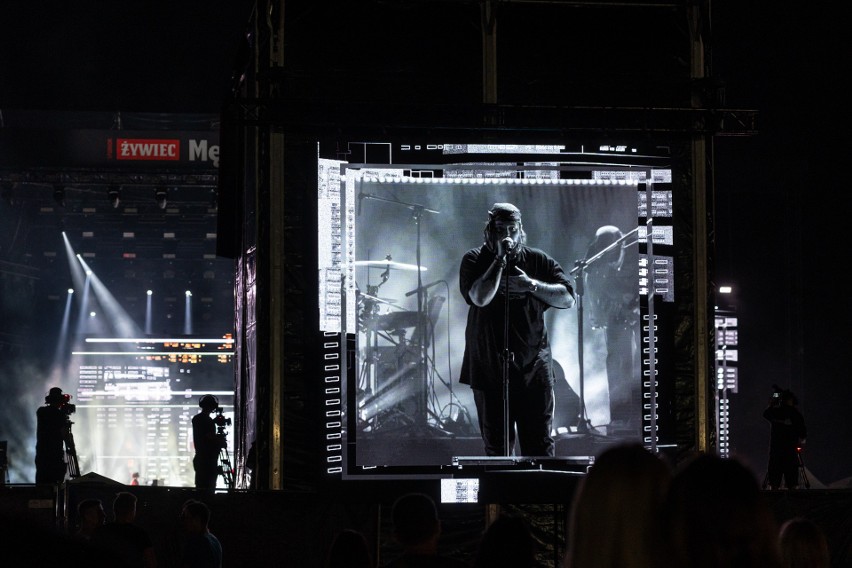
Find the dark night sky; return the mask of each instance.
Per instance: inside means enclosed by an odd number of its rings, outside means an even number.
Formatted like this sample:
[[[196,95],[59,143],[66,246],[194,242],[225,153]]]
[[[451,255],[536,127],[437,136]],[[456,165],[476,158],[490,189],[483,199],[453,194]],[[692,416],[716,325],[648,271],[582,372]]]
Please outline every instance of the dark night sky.
[[[838,23],[831,13],[787,2],[759,12],[756,2],[720,3],[714,14],[717,35],[714,64],[727,84],[727,107],[759,109],[759,135],[746,139],[723,139],[716,142],[717,275],[719,281],[731,280],[739,291],[737,301],[740,319],[741,393],[732,399],[735,445],[752,460],[764,460],[766,428],[755,420],[774,383],[797,392],[809,427],[809,442],[804,459],[817,478],[826,483],[849,477],[852,472],[845,448],[852,428],[846,408],[852,395],[847,362],[842,355],[847,348],[843,330],[850,317],[850,303],[842,273],[849,254],[844,242],[848,201],[837,168],[848,156],[844,95],[838,87],[838,72],[849,67],[849,50],[843,45]]]
[[[716,281],[735,285],[740,323],[740,393],[732,397],[734,450],[762,474],[769,428],[759,417],[774,382],[797,392],[810,428],[810,445],[805,459],[816,477],[827,483],[852,475],[852,464],[844,447],[852,431],[846,408],[852,397],[852,383],[843,354],[849,349],[841,326],[850,320],[849,295],[845,293],[846,194],[842,170],[849,148],[843,84],[850,53],[837,15],[826,9],[789,1],[767,5],[749,0],[713,4],[713,74],[725,84],[726,107],[759,110],[758,136],[716,139]],[[251,1],[208,1],[95,3],[89,2],[58,3],[49,11],[29,1],[10,0],[0,6],[0,108],[216,113],[228,92],[238,45],[249,18]],[[336,3],[315,2],[306,10],[293,10],[294,21],[325,15],[328,37],[358,29],[366,30],[356,52],[345,53],[337,43],[296,30],[293,40],[301,38],[325,57],[388,58],[383,73],[374,80],[407,80],[405,53],[417,53],[416,49],[390,49],[367,31],[377,25],[400,42],[421,27],[442,35],[440,60],[453,69],[448,76],[470,75],[472,82],[457,87],[468,99],[479,96],[479,40],[476,17],[442,21],[439,1],[433,9],[407,12],[404,3],[368,2],[370,17],[358,22],[334,17]],[[374,17],[393,9],[393,18]],[[332,76],[342,68],[321,70]]]

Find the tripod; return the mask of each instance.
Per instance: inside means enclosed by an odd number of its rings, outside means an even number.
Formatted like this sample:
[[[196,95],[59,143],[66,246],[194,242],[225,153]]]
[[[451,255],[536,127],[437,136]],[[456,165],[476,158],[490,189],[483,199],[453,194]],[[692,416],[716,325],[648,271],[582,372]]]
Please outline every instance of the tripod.
[[[80,477],[80,472],[77,453],[72,430],[73,422],[67,419],[64,429],[63,438],[66,450],[67,462],[67,470],[69,477],[73,479]]]
[[[802,455],[802,449],[801,445],[797,445],[796,450],[796,461],[797,475],[801,478],[803,486],[807,489],[810,489],[810,482],[807,475]],[[769,470],[767,470],[762,485],[763,489],[771,488],[769,481]],[[781,479],[786,479],[783,475]],[[789,486],[787,489],[791,489]]]
[[[234,485],[234,470],[232,465],[227,447],[227,432],[224,425],[231,425],[230,418],[225,418],[221,407],[216,409],[217,414],[213,421],[217,424],[216,438],[217,438],[220,446],[219,455],[219,460],[217,470],[218,474],[222,476],[224,482],[227,489],[233,489]]]
[[[7,441],[3,440],[4,441],[0,441],[0,486],[4,486],[8,484],[8,469],[7,446]]]
[[[802,448],[799,446],[796,450],[797,461],[798,465],[799,472],[801,476],[803,484],[806,489],[810,489],[810,483],[808,478],[806,472],[801,452]]]
[[[227,447],[220,448],[218,472],[222,477],[227,489],[233,489],[234,485],[234,472]]]

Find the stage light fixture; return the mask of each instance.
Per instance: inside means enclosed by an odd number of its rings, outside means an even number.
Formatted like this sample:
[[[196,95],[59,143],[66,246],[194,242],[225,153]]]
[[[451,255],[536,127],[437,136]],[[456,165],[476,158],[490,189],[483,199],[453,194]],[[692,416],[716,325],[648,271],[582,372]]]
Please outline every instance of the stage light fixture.
[[[107,195],[110,202],[113,208],[118,208],[120,201],[120,187],[115,185],[110,185],[107,190]]]
[[[158,205],[161,209],[165,209],[167,205],[167,191],[165,187],[155,187],[154,193],[155,199]]]
[[[149,289],[149,291],[148,289],[146,293],[149,297],[150,296],[153,294],[153,291]]]
[[[55,184],[54,187],[53,197],[55,202],[62,207],[65,207],[65,188],[59,184]]]

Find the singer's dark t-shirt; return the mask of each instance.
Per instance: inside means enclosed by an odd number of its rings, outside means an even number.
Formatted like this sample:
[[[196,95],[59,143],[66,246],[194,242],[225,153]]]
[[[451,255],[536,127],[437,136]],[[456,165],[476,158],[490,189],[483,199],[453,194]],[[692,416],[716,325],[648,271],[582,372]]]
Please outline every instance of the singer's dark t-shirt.
[[[460,270],[460,290],[469,307],[465,337],[466,341],[460,380],[461,384],[468,384],[471,388],[485,390],[502,388],[502,363],[500,357],[503,350],[505,297],[503,291],[505,271],[497,295],[489,304],[483,307],[478,307],[472,303],[469,293],[474,281],[483,275],[496,256],[484,245],[466,252],[462,260]],[[527,295],[522,298],[509,300],[509,350],[514,354],[514,361],[509,367],[510,382],[521,380],[526,385],[553,386],[551,350],[544,321],[544,312],[551,306],[531,295]],[[547,283],[564,285],[569,292],[573,294],[573,289],[562,268],[554,259],[539,249],[521,246],[517,254],[507,267],[510,275],[514,274],[514,266],[520,268],[531,278]]]

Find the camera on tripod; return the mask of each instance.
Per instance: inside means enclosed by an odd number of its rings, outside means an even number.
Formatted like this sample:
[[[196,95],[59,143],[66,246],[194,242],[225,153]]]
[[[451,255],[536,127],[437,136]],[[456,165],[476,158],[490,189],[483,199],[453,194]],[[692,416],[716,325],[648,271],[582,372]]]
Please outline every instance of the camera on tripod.
[[[790,401],[794,406],[798,406],[798,398],[788,389],[783,389],[776,384],[772,384],[773,392],[771,396],[771,406],[779,406],[783,403]]]
[[[229,418],[224,416],[224,411],[221,407],[215,408],[215,416],[212,418],[217,427],[217,434],[222,435],[226,435],[225,427],[232,425],[232,420]]]
[[[70,403],[72,396],[69,394],[62,394],[63,401],[59,408],[67,417],[76,412],[76,405]]]

